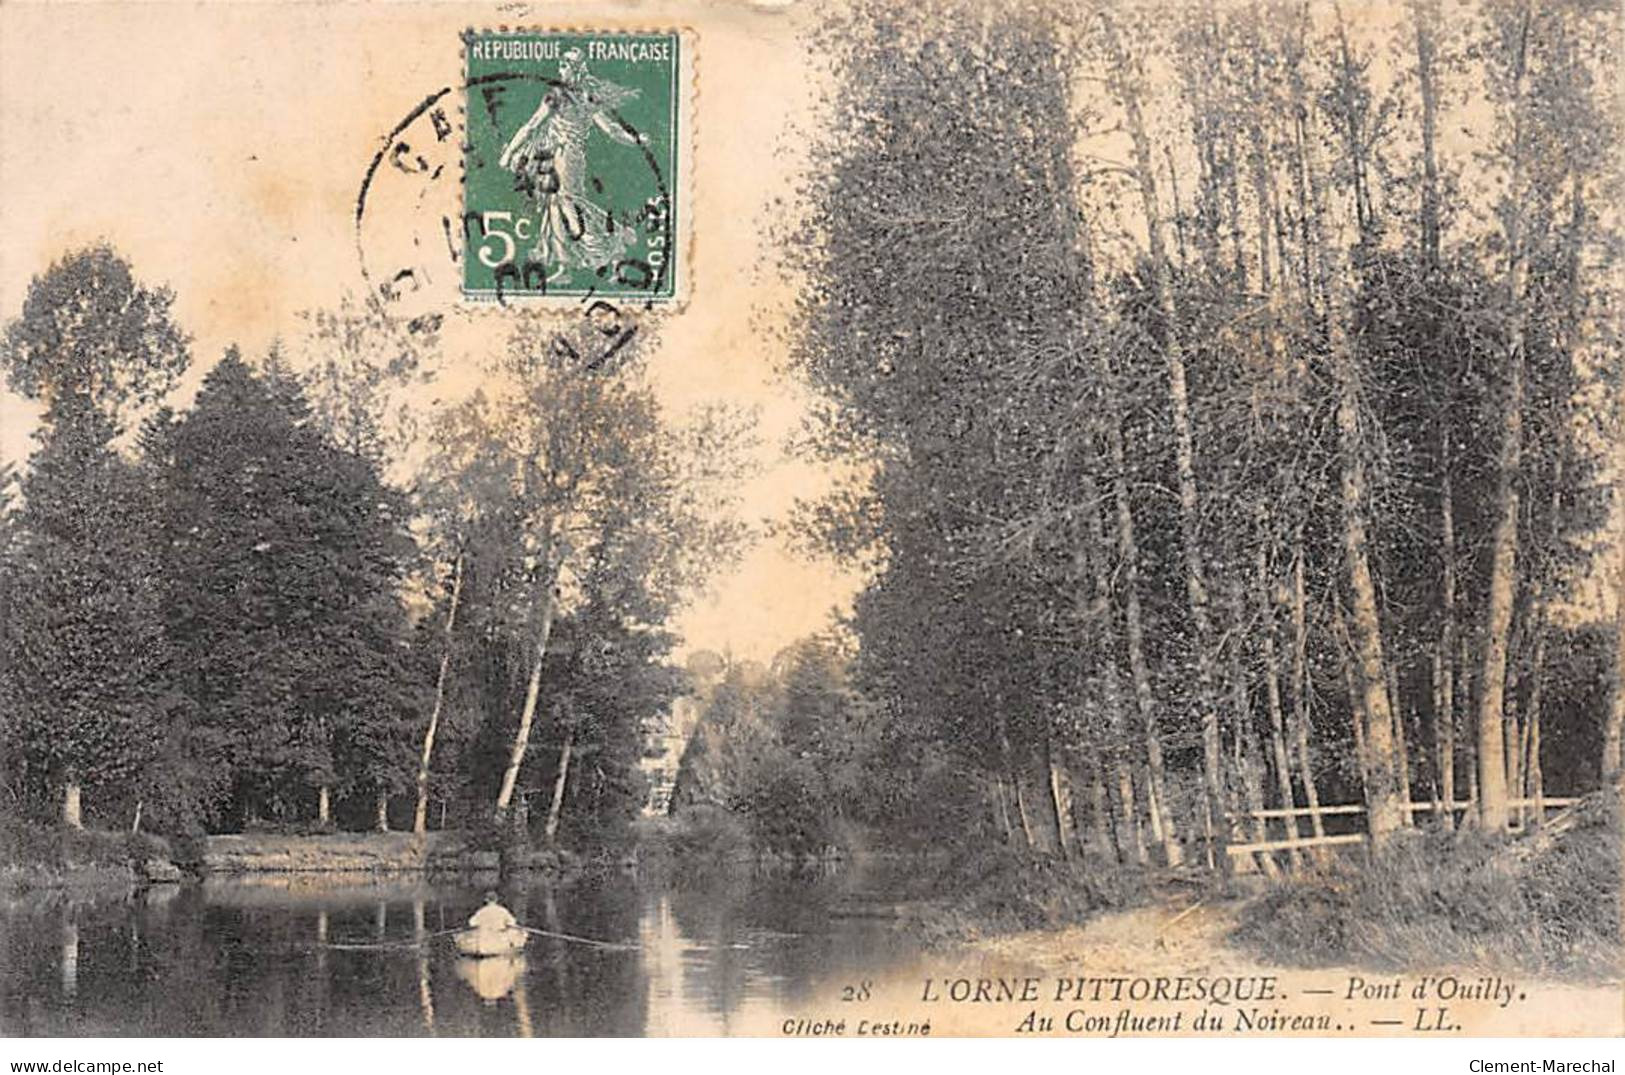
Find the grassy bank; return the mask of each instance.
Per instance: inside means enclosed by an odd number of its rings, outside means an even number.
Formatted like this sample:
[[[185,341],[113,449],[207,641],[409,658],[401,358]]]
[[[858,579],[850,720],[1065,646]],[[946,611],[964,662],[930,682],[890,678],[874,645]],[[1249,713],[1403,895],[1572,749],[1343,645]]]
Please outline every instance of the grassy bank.
[[[904,924],[930,946],[951,946],[989,937],[1032,930],[1046,930],[1081,924],[1103,913],[1137,906],[1151,899],[1150,881],[1144,873],[1092,860],[1060,859],[1023,853],[999,845],[957,852],[949,857],[925,859],[906,889],[911,902],[905,906]]]
[[[1269,960],[1291,965],[1351,964],[1401,968],[1427,963],[1583,977],[1612,978],[1621,973],[1620,830],[1617,794],[1589,797],[1561,827],[1517,838],[1489,839],[1474,832],[1410,834],[1371,865],[1327,868],[1277,885],[1245,909],[1233,941]]]
[[[480,833],[434,832],[420,836],[408,833],[342,832],[292,834],[268,832],[178,838],[173,841],[154,835],[71,829],[10,819],[0,821],[0,888],[11,890],[97,885],[127,886],[157,881],[178,881],[190,876],[277,875],[376,875],[432,872],[466,874],[517,871],[563,873],[579,868],[584,858],[567,850],[516,845],[504,846]]]

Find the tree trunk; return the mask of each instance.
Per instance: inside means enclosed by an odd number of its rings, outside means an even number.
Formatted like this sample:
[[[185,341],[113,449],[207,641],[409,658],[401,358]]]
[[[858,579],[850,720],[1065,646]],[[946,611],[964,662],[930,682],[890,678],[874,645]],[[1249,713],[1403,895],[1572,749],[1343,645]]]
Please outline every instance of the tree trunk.
[[[1149,854],[1140,823],[1133,777],[1133,769],[1120,749],[1116,768],[1119,811],[1119,841],[1125,841],[1124,846],[1133,857],[1135,864],[1143,867],[1149,864]]]
[[[1521,318],[1514,314],[1515,324],[1510,352],[1509,384],[1502,419],[1502,446],[1497,494],[1497,519],[1494,527],[1490,587],[1477,722],[1479,805],[1480,824],[1487,831],[1500,831],[1508,825],[1508,791],[1503,729],[1509,640],[1516,586],[1519,500],[1517,474],[1520,464],[1523,387]],[[1520,270],[1514,280],[1521,294]]]
[[[1446,680],[1448,675],[1441,651],[1436,649],[1432,657],[1434,689],[1434,725],[1436,758],[1435,803],[1435,818],[1449,830],[1454,828],[1453,811],[1449,808],[1455,796],[1453,713],[1446,703],[1448,695]]]
[[[1060,854],[1063,828],[1060,819],[1051,808],[1051,770],[1047,742],[1040,741],[1029,751],[1022,752],[1019,768],[1028,790],[1028,797],[1032,810],[1029,819],[1036,849],[1045,854]]]
[[[1302,132],[1303,165],[1314,204],[1313,232],[1319,257],[1320,286],[1324,295],[1327,341],[1337,392],[1336,420],[1341,477],[1342,537],[1351,602],[1352,653],[1357,675],[1356,719],[1362,719],[1369,765],[1366,802],[1372,843],[1378,848],[1403,822],[1396,777],[1392,705],[1385,678],[1385,662],[1375,586],[1370,566],[1366,512],[1367,484],[1360,416],[1360,376],[1356,356],[1348,337],[1349,309],[1342,252],[1325,221],[1324,178],[1316,162],[1314,132]],[[1305,121],[1306,109],[1301,86],[1296,88],[1300,127]]]
[[[1508,260],[1506,299],[1509,314],[1506,387],[1501,423],[1502,442],[1498,471],[1495,524],[1493,533],[1490,584],[1477,724],[1480,822],[1486,831],[1499,832],[1509,823],[1502,721],[1504,712],[1509,636],[1517,588],[1518,527],[1524,385],[1526,244],[1523,238],[1523,89],[1531,12],[1525,7],[1513,68],[1513,83],[1510,94],[1513,123],[1511,177],[1505,229]]]
[[[63,801],[62,818],[63,824],[69,828],[76,830],[83,830],[81,794],[81,786],[77,781],[71,780],[65,784]]]
[[[1539,826],[1544,823],[1544,789],[1541,759],[1541,714],[1546,643],[1546,633],[1543,626],[1535,648],[1525,727],[1525,756],[1523,797],[1531,800],[1530,815],[1534,825]]]
[[[496,803],[496,814],[500,817],[506,814],[511,804],[520,769],[526,752],[539,697],[541,678],[557,604],[556,584],[556,572],[549,571],[542,604],[541,619],[527,685],[525,701]]]
[[[1162,846],[1166,865],[1179,866],[1182,857],[1172,816],[1167,807],[1165,771],[1159,726],[1145,651],[1143,616],[1138,583],[1139,553],[1128,487],[1126,451],[1114,373],[1104,348],[1097,349],[1108,414],[1107,427],[1112,467],[1113,500],[1116,506],[1116,536],[1118,557],[1123,580],[1124,610],[1129,664],[1136,709],[1145,743],[1147,812],[1154,839]]]
[[[1340,605],[1334,605],[1335,623],[1339,641],[1339,654],[1350,711],[1356,762],[1360,777],[1363,797],[1369,802],[1371,795],[1371,764],[1367,743],[1365,725],[1361,709],[1362,690],[1358,668],[1347,626],[1346,618]]]
[[[990,781],[997,818],[1002,829],[1006,843],[1013,842],[1014,832],[1007,804],[1007,796],[1002,775],[995,774]]]
[[[1622,756],[1622,732],[1625,728],[1625,529],[1622,529],[1616,554],[1618,561],[1615,584],[1616,613],[1615,618],[1615,667],[1611,702],[1604,722],[1601,769],[1604,780],[1612,780],[1618,777],[1625,765],[1625,760]],[[1625,376],[1622,376],[1621,401],[1621,428],[1625,431]]]
[[[417,797],[414,815],[413,832],[420,835],[426,833],[431,760],[440,716],[442,711],[452,651],[452,637],[460,599],[464,558],[460,551],[454,562],[453,583],[447,621],[444,632],[443,651],[439,666],[434,700],[428,725],[424,736],[417,779]]]
[[[544,830],[545,841],[550,845],[554,843],[562,811],[573,747],[574,729],[573,725],[567,730],[560,754],[558,768]]]
[[[1477,825],[1477,810],[1479,806],[1479,749],[1476,736],[1461,737],[1460,730],[1471,726],[1474,709],[1472,702],[1472,646],[1464,631],[1456,644],[1456,730],[1456,749],[1462,756],[1458,769],[1467,772],[1467,803],[1470,809],[1462,810],[1459,824],[1463,829]]]
[[[1439,777],[1445,803],[1444,820],[1447,830],[1455,827],[1454,812],[1450,805],[1456,800],[1455,758],[1456,744],[1456,560],[1453,495],[1450,471],[1448,435],[1442,437],[1441,528],[1444,609],[1439,658],[1439,699],[1436,709],[1436,735],[1439,745]]]
[[[1146,221],[1155,302],[1164,330],[1164,351],[1174,423],[1182,547],[1186,593],[1194,627],[1197,696],[1203,748],[1203,778],[1205,805],[1212,842],[1210,860],[1221,872],[1229,869],[1223,788],[1222,755],[1212,649],[1212,630],[1199,530],[1199,499],[1194,470],[1194,449],[1186,371],[1174,301],[1170,269],[1164,245],[1149,138],[1141,112],[1138,87],[1108,11],[1100,11],[1112,57],[1114,82],[1124,109],[1133,145],[1143,214]]]
[[[1525,712],[1516,724],[1513,751],[1516,760],[1509,773],[1509,784],[1513,797],[1518,801],[1514,807],[1516,824],[1519,829],[1526,829],[1528,822],[1528,782],[1527,760],[1531,734],[1529,724],[1528,716]]]
[[[1270,576],[1270,555],[1276,544],[1270,534],[1271,519],[1268,509],[1262,501],[1257,505],[1258,537],[1255,554],[1256,594],[1261,622],[1264,673],[1270,719],[1271,751],[1280,806],[1288,811],[1295,808],[1287,740],[1287,721],[1281,693],[1273,592]],[[1258,216],[1257,250],[1260,289],[1268,309],[1259,335],[1271,379],[1281,375],[1281,317],[1270,254],[1270,234],[1277,214],[1273,181],[1269,165],[1270,149],[1261,120],[1261,104],[1255,100],[1248,111],[1248,130],[1251,143],[1251,178]],[[1252,73],[1255,86],[1264,86],[1261,64],[1262,43],[1257,37],[1257,13],[1253,12]],[[1282,830],[1291,839],[1301,834],[1297,816],[1289,814],[1282,818]],[[1251,396],[1255,415],[1262,409],[1256,388]],[[1301,853],[1293,850],[1289,858],[1296,863]],[[1277,258],[1281,256],[1277,234]]]
[[[1408,738],[1401,692],[1399,688],[1397,670],[1391,662],[1387,669],[1388,694],[1392,702],[1393,736],[1401,809],[1401,825],[1411,825],[1412,817],[1409,807],[1412,801],[1412,778],[1409,761]]]
[[[1229,670],[1235,726],[1236,772],[1239,778],[1245,811],[1253,816],[1247,830],[1255,842],[1268,839],[1267,821],[1260,814],[1264,809],[1263,780],[1248,700],[1248,690],[1238,644],[1230,647]],[[1267,851],[1254,854],[1256,865],[1268,877],[1276,877],[1279,872],[1272,854]],[[1232,596],[1238,631],[1245,606],[1244,587],[1238,579],[1234,584]]]
[[[1241,744],[1241,756],[1239,767],[1242,776],[1243,792],[1247,810],[1255,815],[1250,830],[1253,839],[1262,842],[1269,838],[1267,822],[1263,817],[1257,816],[1264,808],[1262,763],[1257,753],[1255,740],[1250,735]],[[1275,878],[1280,872],[1272,852],[1265,851],[1255,853],[1254,859],[1266,877]]]
[[[1622,750],[1625,728],[1625,510],[1621,510],[1621,500],[1625,498],[1625,482],[1615,480],[1615,510],[1620,516],[1620,528],[1616,536],[1614,594],[1615,602],[1614,647],[1615,664],[1610,703],[1603,724],[1601,771],[1604,781],[1611,781],[1617,778],[1625,767],[1625,754]],[[1615,423],[1615,459],[1625,458],[1625,354],[1617,365],[1618,380]]]
[[[1011,771],[1011,781],[1014,786],[1014,790],[1018,817],[1026,846],[1030,851],[1037,846],[1025,800],[1022,777],[1020,771]]]
[[[1271,755],[1276,776],[1276,788],[1281,808],[1290,810],[1295,808],[1290,765],[1286,748],[1284,711],[1279,684],[1273,604],[1269,576],[1269,559],[1264,537],[1268,523],[1267,511],[1260,506],[1260,535],[1255,554],[1256,578],[1256,594],[1261,622],[1263,667],[1270,724]],[[1282,827],[1289,836],[1298,834],[1295,816],[1284,816]],[[1297,855],[1295,851],[1291,857],[1296,861]]]
[[[1089,764],[1089,796],[1091,841],[1095,854],[1103,859],[1115,860],[1110,824],[1108,795],[1102,777],[1100,764],[1097,759]]]
[[[1436,54],[1433,29],[1438,17],[1436,0],[1413,0],[1419,87],[1421,102],[1421,132],[1424,178],[1421,202],[1421,237],[1424,261],[1430,270],[1437,268],[1441,235],[1439,181],[1436,148],[1438,93],[1434,78],[1434,62]]]
[[[1458,728],[1466,727],[1473,716],[1474,673],[1470,653],[1470,642],[1465,636],[1459,640],[1458,659]],[[1468,787],[1466,801],[1470,807],[1463,812],[1460,824],[1463,828],[1477,825],[1478,780],[1476,736],[1469,736],[1464,739],[1458,736],[1458,749],[1464,752],[1463,767],[1467,774]]]
[[[1248,132],[1252,146],[1250,174],[1258,213],[1258,233],[1257,237],[1260,290],[1264,297],[1267,309],[1265,324],[1261,332],[1264,352],[1269,361],[1271,375],[1278,375],[1282,347],[1280,310],[1275,274],[1272,270],[1270,255],[1270,236],[1278,214],[1273,176],[1270,166],[1270,148],[1261,121],[1259,104],[1255,101],[1248,113]],[[1255,38],[1252,63],[1254,84],[1261,87],[1265,84],[1261,67],[1262,43]],[[1276,261],[1283,261],[1279,233],[1276,233]]]
[[[1308,642],[1306,575],[1303,527],[1301,521],[1294,529],[1293,573],[1291,613],[1292,630],[1293,738],[1297,753],[1300,780],[1310,815],[1312,834],[1316,837],[1325,836],[1324,821],[1319,812],[1320,802],[1312,765],[1309,735],[1307,648]]]
[[[1442,798],[1440,785],[1441,779],[1441,749],[1443,741],[1440,736],[1440,722],[1438,716],[1440,709],[1441,683],[1441,663],[1437,646],[1429,652],[1430,682],[1431,690],[1429,711],[1433,716],[1432,728],[1433,734],[1434,765],[1430,788],[1430,819],[1437,821],[1440,815]]]
[[[1514,628],[1509,649],[1509,669],[1503,714],[1503,746],[1506,765],[1506,786],[1508,790],[1508,804],[1509,826],[1521,826],[1523,819],[1521,807],[1515,801],[1521,798],[1523,733],[1523,719],[1519,708],[1521,671],[1518,666],[1521,647],[1518,643],[1521,632]]]
[[[1307,613],[1305,521],[1311,510],[1307,491],[1299,494],[1300,508],[1293,530],[1293,584],[1291,613],[1293,629],[1294,734],[1305,797],[1309,807],[1313,835],[1318,838],[1326,835],[1310,747],[1312,725],[1307,698],[1312,687],[1308,674],[1308,628]],[[1296,327],[1300,337],[1309,338],[1315,325],[1316,274],[1311,239],[1312,226],[1311,187],[1305,153],[1303,124],[1288,120],[1294,151],[1290,160],[1293,192],[1297,207],[1297,257],[1291,260],[1297,283]],[[1310,408],[1304,396],[1310,389],[1307,347],[1294,347],[1293,380],[1297,395],[1296,418],[1301,422],[1309,421]],[[1277,235],[1281,245],[1290,229],[1284,219]],[[1317,847],[1313,854],[1322,861],[1329,857],[1328,848]],[[1284,248],[1280,256],[1284,266],[1288,256]],[[1303,108],[1301,91],[1295,104]],[[1292,274],[1283,272],[1283,285]]]
[[[1073,839],[1068,798],[1064,785],[1062,771],[1052,756],[1046,756],[1046,762],[1051,809],[1057,833],[1057,842],[1062,858],[1070,858]],[[1046,755],[1050,754],[1046,743]]]
[[[385,791],[381,790],[376,793],[375,806],[375,828],[377,832],[386,833],[390,831],[388,817],[388,796]]]
[[[1086,473],[1082,479],[1086,533],[1089,544],[1087,559],[1090,566],[1092,594],[1088,616],[1101,657],[1104,701],[1111,738],[1108,752],[1116,773],[1116,788],[1120,809],[1118,817],[1118,845],[1123,851],[1133,853],[1136,863],[1145,864],[1148,858],[1135,807],[1130,750],[1131,734],[1124,708],[1117,654],[1112,644],[1113,618],[1104,529],[1100,515],[1100,493],[1094,478]]]
[[[1356,717],[1364,717],[1369,769],[1367,804],[1373,841],[1379,846],[1402,822],[1396,779],[1392,707],[1385,680],[1385,665],[1375,590],[1368,557],[1368,541],[1364,511],[1366,486],[1358,427],[1358,388],[1343,331],[1332,329],[1333,351],[1342,353],[1342,380],[1337,417],[1343,461],[1342,498],[1344,517],[1344,547],[1353,602],[1351,641],[1361,695],[1356,699]],[[1327,316],[1333,324],[1341,325],[1340,310]]]
[[[330,808],[330,790],[328,785],[324,783],[318,788],[318,801],[317,822],[324,825],[331,821]]]

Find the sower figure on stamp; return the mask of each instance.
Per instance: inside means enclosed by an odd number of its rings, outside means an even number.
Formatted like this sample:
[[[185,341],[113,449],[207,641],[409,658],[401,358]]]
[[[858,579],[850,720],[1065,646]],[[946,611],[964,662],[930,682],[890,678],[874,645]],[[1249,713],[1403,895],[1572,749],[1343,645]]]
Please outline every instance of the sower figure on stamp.
[[[603,80],[589,74],[580,49],[568,49],[560,59],[559,83],[549,87],[536,111],[511,139],[499,158],[498,165],[515,173],[518,188],[532,193],[538,205],[537,241],[528,258],[550,266],[549,281],[558,279],[574,268],[595,271],[614,262],[626,249],[628,237],[618,233],[609,209],[593,202],[587,195],[586,147],[591,130],[595,126],[614,142],[633,147],[645,145],[648,136],[630,131],[613,113],[616,108],[638,97],[640,91]]]

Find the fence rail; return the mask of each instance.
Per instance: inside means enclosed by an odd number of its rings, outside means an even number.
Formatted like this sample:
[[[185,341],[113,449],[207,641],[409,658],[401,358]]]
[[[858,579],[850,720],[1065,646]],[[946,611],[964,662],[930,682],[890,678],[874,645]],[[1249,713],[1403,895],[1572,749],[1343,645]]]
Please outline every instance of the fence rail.
[[[1293,832],[1288,838],[1229,844],[1227,850],[1230,855],[1239,856],[1307,848],[1366,843],[1369,833],[1362,832],[1304,836]],[[1314,807],[1276,808],[1231,813],[1226,816],[1235,821],[1246,820],[1294,819],[1299,817],[1364,815],[1367,809],[1361,804],[1337,804]],[[1409,802],[1402,807],[1410,814],[1425,813],[1460,812],[1476,809],[1476,800],[1448,802]],[[1529,798],[1508,799],[1508,807],[1517,810],[1540,808],[1544,811],[1567,809],[1580,800],[1570,797],[1544,797],[1538,800]]]

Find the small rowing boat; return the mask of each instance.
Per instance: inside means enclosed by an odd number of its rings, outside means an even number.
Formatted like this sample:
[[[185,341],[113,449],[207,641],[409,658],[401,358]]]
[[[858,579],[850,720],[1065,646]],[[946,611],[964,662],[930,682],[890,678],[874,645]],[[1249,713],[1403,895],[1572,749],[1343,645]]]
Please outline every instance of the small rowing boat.
[[[524,948],[527,938],[526,932],[522,928],[511,927],[495,930],[472,928],[455,933],[453,938],[459,952],[464,955],[479,957],[487,957],[516,954]]]

